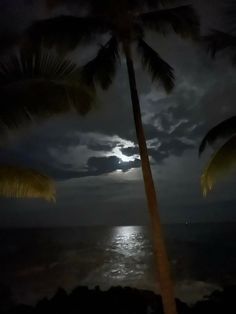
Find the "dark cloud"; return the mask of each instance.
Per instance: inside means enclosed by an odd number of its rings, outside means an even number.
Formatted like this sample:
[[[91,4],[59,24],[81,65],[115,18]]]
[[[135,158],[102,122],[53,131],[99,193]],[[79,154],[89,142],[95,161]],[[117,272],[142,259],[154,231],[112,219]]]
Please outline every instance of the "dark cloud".
[[[171,156],[181,156],[185,151],[189,149],[193,149],[195,146],[192,144],[185,143],[177,138],[173,138],[166,136],[165,138],[158,147],[154,148],[152,147],[148,149],[149,154],[158,164],[162,161]],[[130,147],[124,148],[121,150],[123,154],[127,156],[131,156],[139,154],[139,150],[137,146],[133,147]]]
[[[125,172],[133,168],[141,167],[140,166],[140,160],[136,159],[134,161],[126,162],[122,161],[122,160],[115,156],[111,156],[109,157],[93,157],[89,158],[87,165],[88,166],[88,170],[87,174],[92,175],[100,175],[106,173],[112,172],[116,170],[120,170],[124,172]]]
[[[170,154],[168,155],[181,156],[186,149],[192,149],[194,146],[190,144],[188,144],[176,139],[173,139],[168,142],[162,143],[160,147],[159,148],[160,151],[164,153],[168,152]]]
[[[116,147],[116,144],[114,143],[103,144],[95,143],[90,143],[87,145],[88,149],[90,149],[94,151],[104,151],[108,152],[112,150],[112,148]]]
[[[130,147],[122,148],[121,150],[124,155],[128,156],[132,156],[138,154],[139,154],[139,150],[138,146],[134,146],[136,147]]]

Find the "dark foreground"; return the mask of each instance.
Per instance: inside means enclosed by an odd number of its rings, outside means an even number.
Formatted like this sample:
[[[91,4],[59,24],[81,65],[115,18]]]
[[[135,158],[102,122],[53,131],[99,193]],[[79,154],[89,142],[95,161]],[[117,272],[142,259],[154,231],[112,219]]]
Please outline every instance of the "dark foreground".
[[[148,290],[142,290],[126,287],[113,287],[106,291],[101,291],[98,287],[94,289],[90,289],[86,287],[80,286],[68,294],[64,289],[58,289],[57,293],[50,299],[45,298],[39,301],[36,306],[19,305],[9,308],[9,301],[7,295],[0,295],[0,304],[1,308],[0,313],[15,314],[36,314],[55,313],[59,314],[72,313],[90,314],[94,313],[113,314],[152,314],[150,313],[162,314],[161,297]],[[205,300],[197,302],[195,305],[190,307],[177,299],[178,314],[211,314],[236,313],[236,304],[235,300],[236,296],[236,286],[230,286],[221,291],[216,291],[209,296],[207,296]]]

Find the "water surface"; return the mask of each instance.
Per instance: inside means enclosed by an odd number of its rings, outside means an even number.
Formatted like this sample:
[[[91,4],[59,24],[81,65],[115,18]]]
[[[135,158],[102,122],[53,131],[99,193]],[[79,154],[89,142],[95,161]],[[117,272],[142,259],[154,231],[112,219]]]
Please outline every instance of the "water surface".
[[[156,286],[150,233],[147,227],[134,226],[126,227],[89,227],[38,229],[10,229],[0,230],[0,283],[11,288],[15,299],[21,302],[34,303],[39,297],[52,295],[59,286],[63,287],[69,290],[77,285],[100,286],[104,289],[114,285],[131,286],[153,290]],[[186,301],[194,301],[218,287],[228,284],[236,284],[236,224],[215,224],[167,225],[165,229],[168,251],[175,281],[177,295]]]

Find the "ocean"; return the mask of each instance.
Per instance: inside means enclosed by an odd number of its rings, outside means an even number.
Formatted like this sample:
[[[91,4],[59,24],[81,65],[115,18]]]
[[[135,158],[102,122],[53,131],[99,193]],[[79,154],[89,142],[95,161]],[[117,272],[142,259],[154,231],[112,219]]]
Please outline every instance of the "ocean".
[[[53,295],[58,287],[63,287],[69,291],[79,285],[86,285],[92,287],[99,285],[103,290],[113,286],[129,286],[154,290],[156,285],[150,233],[148,227],[136,226],[118,226],[116,227],[83,227],[61,228],[27,229],[0,229],[0,287],[8,288],[12,295],[15,302],[22,302],[28,304],[33,304],[40,298]],[[220,224],[176,224],[164,226],[169,257],[170,259],[177,297],[189,303],[193,303],[217,289],[230,284],[236,284],[236,223]]]

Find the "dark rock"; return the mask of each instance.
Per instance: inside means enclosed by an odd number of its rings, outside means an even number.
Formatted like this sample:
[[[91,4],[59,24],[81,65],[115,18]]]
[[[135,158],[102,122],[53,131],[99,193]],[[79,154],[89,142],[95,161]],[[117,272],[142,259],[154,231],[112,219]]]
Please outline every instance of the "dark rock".
[[[64,289],[59,288],[54,296],[50,299],[45,298],[38,302],[36,306],[32,307],[24,305],[20,305],[1,313],[12,314],[93,314],[97,313],[110,314],[163,314],[161,297],[151,291],[138,289],[127,287],[112,287],[106,291],[102,291],[98,286],[93,289],[81,286],[76,288],[69,294]],[[221,291],[216,291],[205,298],[205,300],[197,302],[194,306],[189,307],[184,303],[179,300],[176,300],[178,314],[224,314],[222,313],[232,314],[236,313],[236,304],[235,300],[236,296],[236,286],[230,286]]]

